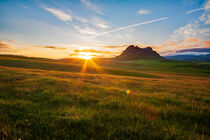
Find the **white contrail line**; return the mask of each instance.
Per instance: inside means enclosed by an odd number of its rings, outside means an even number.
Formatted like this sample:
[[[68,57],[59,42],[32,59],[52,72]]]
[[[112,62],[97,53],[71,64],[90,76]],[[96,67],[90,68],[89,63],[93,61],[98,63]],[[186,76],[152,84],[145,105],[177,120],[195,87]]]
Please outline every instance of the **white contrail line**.
[[[120,27],[110,31],[104,32],[93,36],[90,38],[93,38],[104,35],[110,33],[125,29],[133,27],[142,25],[151,23],[159,21],[169,19],[166,17],[162,17],[164,18],[159,18],[157,19],[144,22],[139,23],[126,26]]]
[[[186,14],[188,14],[198,11],[206,9],[203,7],[204,8],[199,8],[191,10],[186,12]]]

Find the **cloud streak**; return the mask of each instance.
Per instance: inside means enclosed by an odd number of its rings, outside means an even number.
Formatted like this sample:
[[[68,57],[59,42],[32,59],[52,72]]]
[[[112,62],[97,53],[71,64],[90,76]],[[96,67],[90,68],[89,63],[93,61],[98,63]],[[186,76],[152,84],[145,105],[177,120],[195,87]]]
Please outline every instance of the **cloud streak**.
[[[207,40],[203,41],[197,38],[192,37],[194,38],[189,38],[179,41],[171,41],[165,44],[160,45],[158,46],[154,46],[155,49],[159,51],[162,55],[169,55],[174,54],[180,51],[180,50],[193,49],[198,48],[196,49],[200,48],[198,49],[204,48],[202,49],[206,48],[210,48],[210,40]]]
[[[42,7],[43,9],[49,12],[55,16],[59,19],[65,22],[71,22],[72,21],[72,17],[70,15],[59,9],[52,8]]]
[[[203,10],[207,10],[206,11],[210,9],[210,0],[207,0],[207,1],[204,6],[204,7],[199,8],[187,11],[186,14],[191,14],[191,13]]]
[[[0,49],[7,49],[11,48],[9,45],[1,41],[0,42]]]
[[[50,49],[60,50],[67,49],[65,48],[61,48],[54,46],[32,46],[34,47],[38,47]]]
[[[110,31],[105,32],[92,36],[91,38],[99,37],[100,36],[114,32],[122,30],[133,27],[147,24],[156,22],[168,19],[167,17],[162,17],[164,18],[160,18],[153,20],[151,20],[144,22],[139,23],[126,26],[120,27]]]
[[[11,44],[10,42],[9,44],[2,41],[0,41],[0,54],[8,53],[12,53],[17,52],[17,49],[14,49],[12,45]],[[11,40],[6,41],[9,42],[13,40]],[[12,44],[13,44],[13,43],[12,42]]]
[[[93,35],[97,34],[95,30],[91,28],[85,27],[83,28],[79,26],[74,26],[74,28],[78,31],[83,34]]]
[[[151,13],[151,11],[144,9],[140,9],[137,13],[141,15],[146,15]]]
[[[106,51],[101,51],[93,49],[84,49],[80,50],[77,49],[73,51],[77,53],[84,52],[92,53],[105,54],[111,54],[114,52]]]
[[[120,45],[118,46],[101,46],[105,48],[111,48],[109,49],[116,48],[124,48],[130,45]]]
[[[93,4],[88,0],[81,0],[82,3],[87,7],[98,14],[103,15],[103,12],[99,9]]]

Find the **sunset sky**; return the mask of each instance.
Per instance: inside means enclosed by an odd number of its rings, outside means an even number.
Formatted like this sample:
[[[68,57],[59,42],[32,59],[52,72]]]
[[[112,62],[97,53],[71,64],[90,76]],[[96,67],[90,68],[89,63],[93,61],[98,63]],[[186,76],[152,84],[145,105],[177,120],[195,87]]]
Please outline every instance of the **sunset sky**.
[[[52,0],[0,0],[0,54],[14,54],[31,56],[55,58],[76,57],[81,53],[90,53],[95,56],[102,57],[112,57],[118,55],[129,44],[135,44],[141,47],[152,46],[154,50],[163,55],[170,55],[175,54],[177,50],[192,48],[206,48],[210,47],[210,0],[58,0],[60,1]]]

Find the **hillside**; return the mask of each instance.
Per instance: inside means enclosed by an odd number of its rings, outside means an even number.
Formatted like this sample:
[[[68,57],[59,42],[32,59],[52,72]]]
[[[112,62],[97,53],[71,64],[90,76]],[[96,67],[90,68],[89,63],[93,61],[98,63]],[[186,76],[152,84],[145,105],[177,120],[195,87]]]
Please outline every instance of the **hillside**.
[[[208,139],[210,135],[209,119],[210,117],[209,106],[210,80],[209,63],[196,63],[161,60],[149,60],[121,61],[111,60],[105,64],[98,60],[94,65],[89,61],[86,68],[86,73],[80,71],[84,66],[85,60],[72,60],[68,63],[62,63],[56,60],[47,61],[47,59],[10,56],[0,56],[0,139],[99,139],[144,139],[148,140],[159,139]]]

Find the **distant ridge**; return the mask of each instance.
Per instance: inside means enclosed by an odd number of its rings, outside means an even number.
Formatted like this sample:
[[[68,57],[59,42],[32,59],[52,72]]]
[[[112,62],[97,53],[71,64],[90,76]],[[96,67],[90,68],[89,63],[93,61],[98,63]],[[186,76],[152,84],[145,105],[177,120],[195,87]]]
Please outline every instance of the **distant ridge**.
[[[208,55],[178,55],[168,56],[164,56],[166,59],[175,60],[190,61],[205,62],[210,62],[210,54],[206,54]]]
[[[156,51],[152,51],[154,50],[150,47],[144,48],[140,48],[137,46],[131,45],[127,47],[126,50],[123,51],[120,55],[115,57],[115,59],[122,60],[128,60],[143,59],[165,59],[159,55]]]

